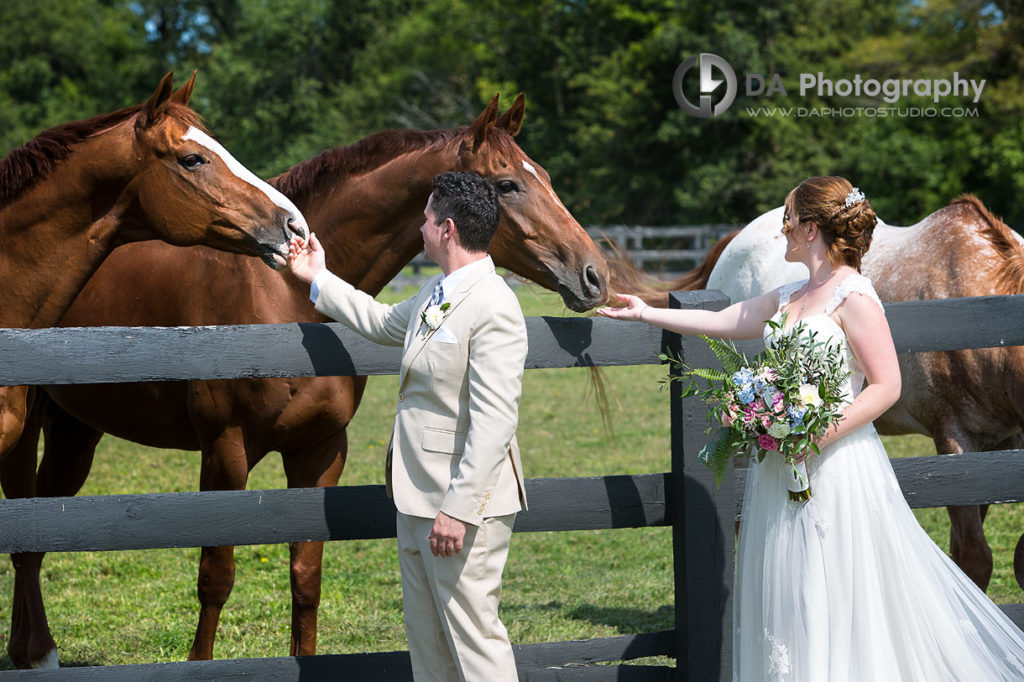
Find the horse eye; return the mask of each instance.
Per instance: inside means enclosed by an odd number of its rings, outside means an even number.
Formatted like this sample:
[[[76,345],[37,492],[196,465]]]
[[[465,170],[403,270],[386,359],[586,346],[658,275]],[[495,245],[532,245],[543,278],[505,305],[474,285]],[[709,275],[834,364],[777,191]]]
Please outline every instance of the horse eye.
[[[178,161],[181,166],[187,170],[194,170],[201,166],[205,163],[205,159],[200,154],[189,154],[180,158]]]
[[[510,180],[503,180],[497,183],[497,187],[503,194],[507,194],[513,192],[518,191],[519,187],[514,181]]]

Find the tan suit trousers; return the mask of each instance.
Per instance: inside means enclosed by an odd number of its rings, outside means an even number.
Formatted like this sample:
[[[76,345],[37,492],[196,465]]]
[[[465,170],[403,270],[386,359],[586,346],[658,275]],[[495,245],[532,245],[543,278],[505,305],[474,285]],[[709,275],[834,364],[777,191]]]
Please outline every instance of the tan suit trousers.
[[[418,682],[517,682],[518,676],[508,634],[498,615],[502,574],[507,557],[515,514],[484,518],[479,526],[468,525],[462,552],[449,557],[433,557],[428,538],[434,520],[398,513],[397,517],[398,552],[402,578],[405,621],[414,678]]]

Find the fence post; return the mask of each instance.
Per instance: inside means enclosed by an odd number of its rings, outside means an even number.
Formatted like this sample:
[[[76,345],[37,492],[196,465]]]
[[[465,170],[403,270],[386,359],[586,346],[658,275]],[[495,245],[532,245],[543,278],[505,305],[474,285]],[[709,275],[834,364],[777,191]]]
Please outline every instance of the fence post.
[[[717,489],[711,471],[697,461],[697,454],[707,439],[706,406],[697,398],[681,399],[681,385],[675,381],[671,386],[671,434],[672,466],[670,487],[667,492],[672,525],[675,584],[675,637],[677,665],[676,679],[689,682],[732,679],[732,601],[734,554],[734,474],[729,471]],[[690,367],[717,366],[717,360],[701,340],[668,333],[667,346]],[[728,298],[716,290],[670,294],[670,308],[722,309],[728,305]]]

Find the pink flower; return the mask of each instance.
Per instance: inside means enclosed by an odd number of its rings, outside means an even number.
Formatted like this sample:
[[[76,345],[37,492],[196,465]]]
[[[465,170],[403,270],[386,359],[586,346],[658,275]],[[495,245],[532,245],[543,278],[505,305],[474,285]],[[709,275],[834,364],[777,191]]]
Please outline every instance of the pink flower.
[[[784,398],[782,393],[776,393],[773,402],[773,410],[777,413],[781,413],[784,409]]]
[[[763,434],[758,437],[758,446],[764,450],[778,450],[778,441],[772,437],[766,434]]]
[[[733,423],[739,414],[739,411],[735,405],[729,405],[728,409],[720,415],[723,426],[728,427],[732,426]]]

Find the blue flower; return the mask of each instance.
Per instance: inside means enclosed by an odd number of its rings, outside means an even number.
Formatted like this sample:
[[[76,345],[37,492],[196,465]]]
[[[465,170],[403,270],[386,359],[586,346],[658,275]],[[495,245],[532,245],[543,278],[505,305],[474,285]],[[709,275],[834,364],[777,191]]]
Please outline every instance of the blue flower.
[[[736,393],[737,399],[744,404],[748,405],[754,401],[755,395],[753,389],[750,385],[746,385],[743,389]]]
[[[790,421],[791,432],[795,434],[804,434],[806,429],[803,420],[808,408],[791,405],[787,409],[786,411]]]
[[[749,368],[744,368],[734,373],[731,379],[732,383],[736,386],[744,386],[751,383],[753,380],[753,371]]]
[[[787,414],[793,422],[799,423],[803,421],[803,418],[807,411],[805,407],[792,405],[786,408]]]

